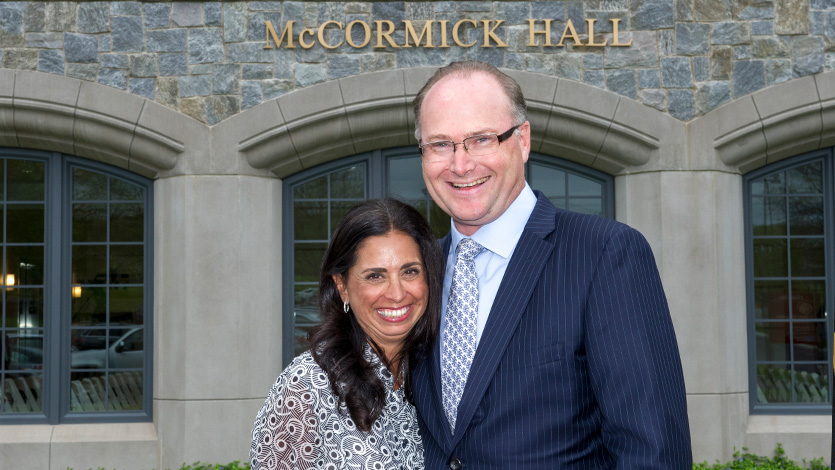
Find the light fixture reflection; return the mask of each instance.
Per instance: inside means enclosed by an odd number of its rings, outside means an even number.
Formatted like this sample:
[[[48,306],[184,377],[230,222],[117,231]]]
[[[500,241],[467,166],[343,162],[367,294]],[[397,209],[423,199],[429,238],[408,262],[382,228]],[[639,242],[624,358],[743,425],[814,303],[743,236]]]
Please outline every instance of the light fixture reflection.
[[[75,298],[80,298],[82,294],[82,287],[80,286],[73,286],[72,289],[72,297]]]
[[[6,277],[5,281],[5,285],[10,287],[15,285],[15,275],[13,274],[7,274]]]

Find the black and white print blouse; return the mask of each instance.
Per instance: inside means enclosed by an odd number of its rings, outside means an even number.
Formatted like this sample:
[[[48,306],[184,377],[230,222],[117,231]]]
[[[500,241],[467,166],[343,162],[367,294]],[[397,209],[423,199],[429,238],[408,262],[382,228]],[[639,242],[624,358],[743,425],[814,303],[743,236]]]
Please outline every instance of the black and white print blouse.
[[[375,370],[386,390],[386,407],[368,433],[358,430],[344,405],[339,406],[326,373],[315,361],[309,351],[297,356],[277,379],[257,416],[252,434],[250,461],[253,470],[294,469],[424,469],[423,447],[419,434],[415,407],[406,400],[402,388],[393,391],[393,378],[376,355],[367,346],[366,357],[376,366]]]

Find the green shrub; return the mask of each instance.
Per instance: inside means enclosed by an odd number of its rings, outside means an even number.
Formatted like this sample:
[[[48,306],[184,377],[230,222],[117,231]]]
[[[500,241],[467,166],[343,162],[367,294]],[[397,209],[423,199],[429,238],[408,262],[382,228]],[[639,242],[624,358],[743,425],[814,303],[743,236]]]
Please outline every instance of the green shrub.
[[[785,452],[780,443],[778,443],[773,458],[764,457],[748,453],[746,448],[743,448],[743,452],[736,451],[732,460],[724,464],[717,461],[717,463],[710,465],[706,462],[694,464],[693,470],[747,470],[751,469],[772,470],[831,470],[824,463],[822,458],[814,459],[808,463],[804,458],[802,467],[786,457]]]

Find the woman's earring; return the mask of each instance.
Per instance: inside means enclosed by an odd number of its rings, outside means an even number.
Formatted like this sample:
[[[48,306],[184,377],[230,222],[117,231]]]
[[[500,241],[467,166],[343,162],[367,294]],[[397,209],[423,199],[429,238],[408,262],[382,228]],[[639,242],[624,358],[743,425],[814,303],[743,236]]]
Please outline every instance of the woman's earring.
[[[347,314],[349,311],[350,307],[348,302],[346,301],[344,301],[343,308],[345,313]]]

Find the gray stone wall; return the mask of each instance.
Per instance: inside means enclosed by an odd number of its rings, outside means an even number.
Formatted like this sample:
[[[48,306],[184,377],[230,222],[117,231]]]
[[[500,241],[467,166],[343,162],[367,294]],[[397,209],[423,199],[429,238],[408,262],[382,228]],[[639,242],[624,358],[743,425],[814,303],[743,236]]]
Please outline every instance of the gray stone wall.
[[[211,126],[259,103],[317,83],[380,70],[440,65],[467,58],[482,60],[504,68],[524,70],[578,81],[623,95],[687,121],[762,88],[835,68],[835,0],[569,0],[518,2],[463,1],[415,2],[310,2],[290,1],[204,2],[0,2],[0,68],[36,70],[105,84],[158,102]],[[264,21],[270,20],[280,34],[287,21],[296,20],[296,35],[302,27],[315,28],[329,19],[340,22],[390,20],[397,24],[396,44],[404,44],[403,19],[412,20],[419,29],[425,20],[450,20],[450,26],[462,19],[501,19],[505,22],[495,32],[509,47],[481,47],[482,28],[465,30],[461,38],[479,42],[469,49],[453,45],[449,48],[374,48],[375,38],[364,49],[343,45],[331,51],[318,44],[309,49],[263,49],[266,36]],[[567,20],[571,19],[583,41],[588,41],[585,19],[598,19],[594,34],[598,42],[611,37],[611,18],[621,18],[621,41],[633,40],[630,47],[582,47],[567,41],[565,47],[528,46],[528,19],[552,19],[553,44],[557,43]],[[327,37],[337,44],[340,32],[330,30]],[[436,22],[436,45],[440,32]]]

